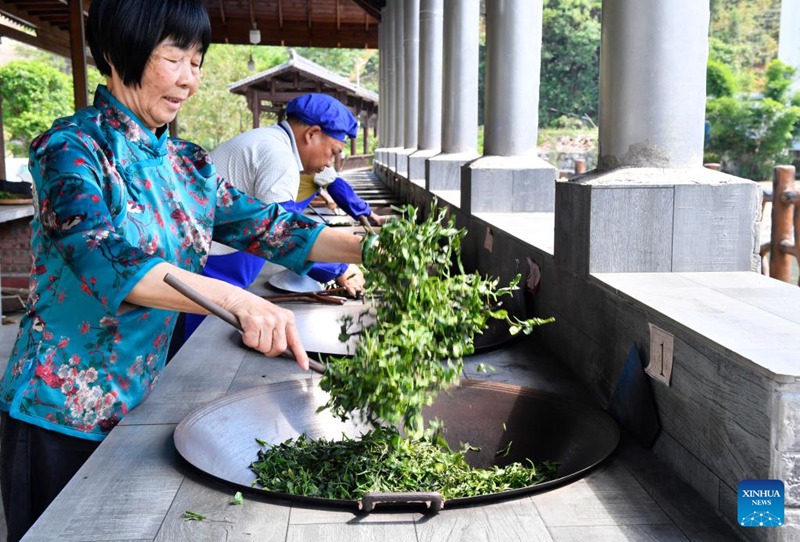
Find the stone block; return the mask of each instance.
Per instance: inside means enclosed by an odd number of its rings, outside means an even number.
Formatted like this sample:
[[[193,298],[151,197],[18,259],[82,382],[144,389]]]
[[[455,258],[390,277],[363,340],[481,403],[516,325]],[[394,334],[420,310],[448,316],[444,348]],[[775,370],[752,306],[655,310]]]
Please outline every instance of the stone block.
[[[418,150],[408,157],[408,178],[412,181],[425,181],[426,177],[426,161],[440,153],[438,150]]]
[[[779,452],[790,451],[800,452],[800,393],[785,393],[778,396],[778,410],[777,437],[776,448]]]
[[[785,505],[788,507],[800,508],[800,453],[784,453],[780,455],[780,461],[777,466],[779,470],[777,474],[777,479],[783,480],[785,487]]]
[[[461,190],[461,167],[468,162],[477,159],[479,155],[475,152],[468,152],[466,153],[443,153],[426,160],[425,169],[426,189],[430,191],[435,190]]]
[[[400,148],[394,155],[394,170],[396,174],[404,178],[408,178],[408,159],[410,155],[414,153],[418,149],[404,148]]]
[[[758,238],[754,238],[754,223],[760,215],[761,192],[756,183],[750,182],[675,185],[672,271],[714,271],[751,270],[753,257],[759,250]],[[705,235],[696,235],[701,231]]]
[[[582,274],[608,272],[750,271],[757,248],[753,233],[759,214],[758,186],[751,181],[701,168],[666,169],[644,168],[622,168],[606,172],[594,172],[556,183],[556,206],[555,253],[557,263]]]
[[[557,177],[557,171],[555,167],[538,157],[525,155],[508,157],[494,156],[484,156],[467,164],[462,168],[461,207],[467,212],[475,213],[482,212],[552,212],[555,207],[555,185]]]
[[[779,542],[795,542],[800,540],[800,508],[785,508],[785,523],[782,527],[775,529],[762,529],[764,530],[773,531],[775,537],[772,539]]]
[[[397,147],[392,147],[390,148],[384,148],[384,164],[386,169],[392,172],[396,171],[396,154],[404,149]]]

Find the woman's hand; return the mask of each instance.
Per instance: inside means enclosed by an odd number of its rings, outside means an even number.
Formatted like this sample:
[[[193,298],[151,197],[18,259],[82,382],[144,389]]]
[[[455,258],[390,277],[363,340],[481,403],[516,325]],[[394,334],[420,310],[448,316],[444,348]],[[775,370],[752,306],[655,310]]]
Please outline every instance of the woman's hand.
[[[353,297],[359,297],[365,286],[365,278],[360,268],[356,265],[350,264],[344,273],[335,279],[337,285],[346,289],[347,294]]]
[[[167,263],[160,263],[148,271],[130,292],[125,301],[130,304],[200,314],[209,314],[208,310],[198,305],[163,281],[165,274],[170,273],[191,288],[198,291],[215,303],[234,314],[238,320],[242,329],[244,344],[270,357],[278,356],[289,350],[302,370],[308,370],[308,357],[302,345],[292,312],[277,306],[245,290],[222,281],[192,273]]]
[[[233,301],[230,310],[238,319],[242,328],[242,338],[245,345],[271,357],[283,355],[287,350],[291,351],[292,356],[303,370],[308,370],[308,357],[303,347],[298,330],[296,326],[294,313],[269,302],[242,289],[238,300]]]

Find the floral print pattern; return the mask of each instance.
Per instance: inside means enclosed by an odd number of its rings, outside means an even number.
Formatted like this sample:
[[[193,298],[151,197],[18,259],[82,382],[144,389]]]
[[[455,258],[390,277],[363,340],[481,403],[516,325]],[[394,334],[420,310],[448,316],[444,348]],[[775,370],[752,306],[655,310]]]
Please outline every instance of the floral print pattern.
[[[138,306],[126,312],[119,309],[132,288],[154,265],[165,261],[194,272],[202,271],[212,239],[305,273],[309,268],[306,257],[321,228],[311,220],[284,211],[280,206],[264,204],[236,190],[218,176],[205,151],[187,142],[152,133],[102,85],[97,90],[93,106],[54,123],[52,128],[33,142],[31,152],[35,214],[31,223],[33,262],[30,278],[30,295],[6,372],[0,382],[0,407],[14,417],[39,426],[86,439],[102,440],[127,412],[141,402],[159,381],[177,313]]]

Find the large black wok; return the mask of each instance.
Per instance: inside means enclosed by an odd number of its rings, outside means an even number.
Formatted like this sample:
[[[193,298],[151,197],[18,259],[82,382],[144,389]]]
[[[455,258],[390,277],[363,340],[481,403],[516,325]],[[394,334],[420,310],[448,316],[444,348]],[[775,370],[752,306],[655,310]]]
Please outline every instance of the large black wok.
[[[441,396],[425,413],[427,418],[436,417],[444,422],[447,442],[456,450],[464,441],[480,448],[480,452],[466,456],[472,466],[485,467],[530,459],[537,463],[548,460],[560,463],[556,479],[516,490],[474,497],[449,499],[446,506],[469,504],[545,490],[577,478],[609,456],[618,445],[619,433],[615,422],[603,412],[582,404],[569,402],[555,396],[516,386],[478,381],[466,381]],[[326,411],[316,412],[328,399],[314,379],[281,382],[247,390],[224,397],[191,412],[175,429],[174,439],[177,450],[191,464],[210,475],[249,491],[256,476],[249,469],[260,448],[256,438],[272,443],[278,443],[305,433],[312,438],[336,438],[342,435],[357,436],[366,431],[366,427],[340,421]],[[362,506],[363,502],[299,496],[272,492],[265,488],[271,496],[328,506]],[[504,458],[495,458],[497,451],[505,448],[513,440],[510,453]],[[412,497],[404,500],[411,502],[430,499]],[[440,501],[432,506],[435,511],[444,504]],[[423,493],[430,488],[418,488]]]

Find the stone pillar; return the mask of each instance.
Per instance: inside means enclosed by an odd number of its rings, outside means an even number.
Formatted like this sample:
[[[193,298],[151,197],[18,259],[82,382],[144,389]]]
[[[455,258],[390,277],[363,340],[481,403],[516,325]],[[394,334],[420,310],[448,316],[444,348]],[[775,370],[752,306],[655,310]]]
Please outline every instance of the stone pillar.
[[[382,30],[385,30],[384,41],[385,54],[382,61],[385,65],[385,85],[382,89],[381,97],[384,120],[382,127],[384,134],[381,145],[382,169],[385,182],[393,173],[395,158],[395,154],[398,146],[396,133],[398,122],[397,116],[399,109],[397,105],[398,96],[397,47],[397,8],[400,0],[388,0],[383,10]]]
[[[425,53],[420,55],[419,82],[418,150],[409,157],[408,176],[411,181],[425,181],[425,164],[427,159],[437,155],[441,150],[442,120],[442,100],[443,28],[444,0],[421,0],[420,9],[420,38],[419,49]]]
[[[557,169],[537,156],[539,78],[541,58],[542,22],[543,0],[505,0],[486,2],[486,75],[484,156],[466,165],[462,171],[461,209],[466,213],[485,212],[553,212]]]
[[[419,66],[419,22],[420,0],[404,0],[403,7],[404,38],[403,42],[404,70],[404,105],[402,109],[404,127],[403,140],[399,144],[404,148],[396,154],[396,172],[398,176],[408,178],[408,164],[409,156],[417,150],[418,128]]]
[[[599,169],[556,184],[555,259],[561,268],[581,274],[597,272],[736,271],[757,269],[760,192],[755,183],[702,167],[706,70],[710,9],[708,3],[680,0],[667,3],[632,0],[605,0],[603,4],[600,72]]]
[[[379,97],[380,101],[378,111],[378,117],[376,121],[377,136],[379,141],[378,146],[375,151],[373,162],[373,171],[380,176],[381,174],[381,169],[385,164],[385,154],[384,150],[388,145],[385,116],[386,116],[389,89],[387,64],[388,66],[387,42],[386,37],[389,31],[388,14],[389,9],[385,7],[381,9],[381,20],[379,28],[379,45],[378,49],[379,61]]]
[[[394,0],[388,4],[392,7],[393,15],[393,26],[394,30],[393,39],[394,76],[393,87],[393,109],[392,122],[393,134],[392,149],[389,156],[389,167],[392,172],[397,172],[397,155],[403,148],[405,136],[404,118],[404,107],[406,103],[405,94],[405,65],[404,42],[405,37],[404,24],[404,13],[402,0]]]
[[[800,2],[782,1],[781,6],[780,32],[779,41],[778,58],[782,61],[798,70],[792,85],[792,89],[796,92],[800,91],[800,32],[797,31],[800,26]]]
[[[479,48],[480,0],[447,0],[444,4],[443,59],[442,153],[426,161],[426,189],[431,190],[459,190],[461,183],[461,165],[478,157],[477,145]]]
[[[681,0],[669,3],[628,0],[605,1],[603,6],[600,70],[599,131],[599,169],[607,170],[616,167],[702,167],[704,139],[705,100],[705,79],[708,54],[708,37],[709,7],[706,3]],[[690,30],[699,34],[687,35]]]

